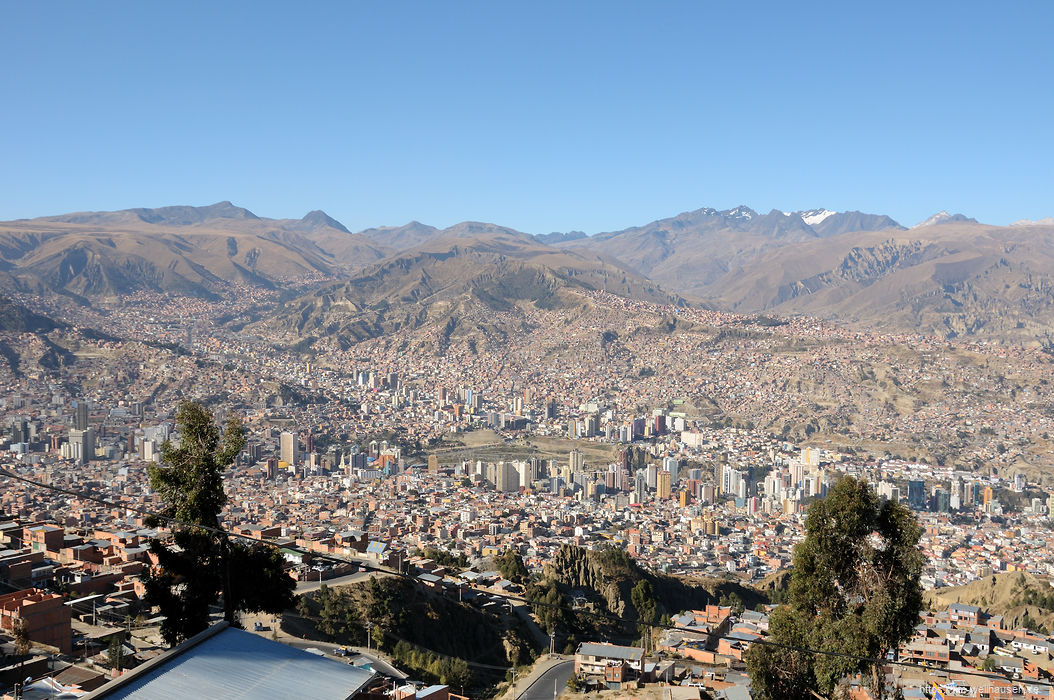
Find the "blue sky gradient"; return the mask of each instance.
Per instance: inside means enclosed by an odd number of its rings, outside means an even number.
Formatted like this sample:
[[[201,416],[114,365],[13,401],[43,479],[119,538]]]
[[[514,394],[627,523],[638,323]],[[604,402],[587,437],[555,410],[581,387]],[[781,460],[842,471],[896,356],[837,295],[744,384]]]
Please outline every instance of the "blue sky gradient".
[[[614,230],[705,206],[792,210],[819,207],[886,213],[908,226],[943,208],[995,224],[1054,215],[1054,4],[1045,2],[761,3],[703,1],[678,3],[561,2],[223,3],[0,3],[0,220],[90,210],[232,201],[266,217],[297,217],[321,207],[353,230],[417,220],[443,227],[464,220],[488,220],[532,233]]]

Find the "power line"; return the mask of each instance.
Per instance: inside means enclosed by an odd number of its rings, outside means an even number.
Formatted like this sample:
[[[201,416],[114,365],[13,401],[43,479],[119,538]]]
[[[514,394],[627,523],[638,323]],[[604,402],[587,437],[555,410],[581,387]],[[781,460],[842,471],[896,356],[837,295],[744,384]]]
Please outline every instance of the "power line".
[[[388,630],[381,629],[381,633],[439,658],[464,661],[467,665],[491,671],[498,671],[505,672],[513,668],[512,666],[502,666],[480,663],[442,653],[408,640]],[[288,612],[283,614],[283,617],[288,617],[315,622],[324,622],[323,618],[319,616],[311,616]],[[370,621],[354,620],[349,623],[369,629],[372,625]]]
[[[200,529],[225,537],[231,537],[282,550],[289,550],[325,561],[342,564],[353,564],[364,570],[403,578],[419,584],[417,577],[401,571],[393,571],[356,560],[351,560],[326,553],[315,552],[292,545],[283,545],[219,528],[183,522],[174,517],[156,513],[96,496],[40,482],[21,476],[1,466],[0,474],[29,485],[94,502],[114,508],[121,508],[133,513],[183,527]],[[784,644],[760,638],[746,643],[811,654],[846,659],[869,664],[877,664],[910,668],[928,672],[939,671],[967,676],[1054,688],[1054,683],[1037,680],[1019,680],[1000,674],[980,671],[937,669],[923,664],[874,658],[848,653],[823,650]],[[535,602],[503,592],[488,592],[490,596],[520,603],[530,606],[549,608],[624,624],[671,630],[679,630],[675,625],[627,618],[609,613],[578,610],[554,603]],[[720,636],[715,639],[732,640],[727,636]]]

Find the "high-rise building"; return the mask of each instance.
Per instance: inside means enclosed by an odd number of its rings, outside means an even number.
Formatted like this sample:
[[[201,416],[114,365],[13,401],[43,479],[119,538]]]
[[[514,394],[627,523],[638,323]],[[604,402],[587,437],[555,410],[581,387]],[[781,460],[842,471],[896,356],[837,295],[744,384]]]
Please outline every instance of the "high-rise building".
[[[666,500],[670,498],[672,490],[671,489],[671,483],[670,472],[663,470],[658,473],[658,483],[656,497],[661,500]]]
[[[950,496],[949,492],[941,488],[937,488],[934,492],[933,497],[933,510],[942,513],[947,513],[950,509]]]
[[[439,471],[439,463],[438,456],[434,454],[429,454],[427,462],[427,468],[429,473],[433,474],[437,474]]]
[[[87,401],[83,399],[79,399],[76,403],[74,427],[77,430],[82,431],[88,429],[89,425],[89,405]]]
[[[600,431],[600,419],[598,415],[592,414],[587,417],[585,423],[585,433],[587,437],[594,437],[598,435]]]
[[[636,473],[634,481],[633,498],[633,503],[644,503],[647,490],[646,476],[645,471],[641,470]]]
[[[513,463],[514,467],[517,471],[518,475],[518,484],[525,487],[529,486],[538,479],[537,459],[525,461],[518,461]]]
[[[584,457],[580,450],[576,448],[570,451],[569,456],[569,465],[572,473],[584,471],[585,464]]]
[[[298,462],[299,455],[298,448],[298,440],[295,433],[287,432],[282,432],[280,436],[280,449],[279,460],[291,466]]]
[[[961,501],[964,496],[964,483],[961,477],[957,476],[951,481],[951,496],[956,497]]]
[[[519,486],[519,473],[511,462],[502,461],[497,464],[495,471],[495,490],[501,492],[512,492],[518,490]]]
[[[908,503],[910,508],[916,510],[926,510],[927,500],[925,489],[925,482],[921,480],[910,480],[908,486]]]
[[[721,489],[722,493],[741,498],[746,496],[747,486],[747,482],[744,472],[725,465],[722,470]]]
[[[665,457],[663,460],[663,468],[671,474],[671,484],[677,484],[679,479],[678,471],[679,467],[679,460],[674,457]]]
[[[700,501],[707,504],[712,503],[716,500],[716,490],[714,484],[701,484],[699,488],[698,495]]]
[[[70,456],[75,462],[82,465],[93,459],[95,455],[95,435],[94,430],[90,428],[83,429],[85,430],[72,429],[69,434]]]
[[[982,498],[983,490],[981,482],[975,481],[970,484],[968,491],[969,497],[968,501],[972,506],[982,502]]]

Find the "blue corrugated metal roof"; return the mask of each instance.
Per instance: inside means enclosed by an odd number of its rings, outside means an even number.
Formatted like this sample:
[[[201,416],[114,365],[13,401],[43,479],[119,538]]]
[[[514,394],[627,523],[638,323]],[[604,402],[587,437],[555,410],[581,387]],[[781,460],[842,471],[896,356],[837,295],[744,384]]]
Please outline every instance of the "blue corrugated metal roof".
[[[370,671],[311,654],[239,629],[227,628],[193,646],[174,650],[169,659],[149,668],[142,668],[143,673],[122,685],[116,683],[110,692],[105,685],[87,697],[93,698],[148,700],[186,700],[190,698],[219,698],[288,699],[345,700],[356,693],[373,675]]]

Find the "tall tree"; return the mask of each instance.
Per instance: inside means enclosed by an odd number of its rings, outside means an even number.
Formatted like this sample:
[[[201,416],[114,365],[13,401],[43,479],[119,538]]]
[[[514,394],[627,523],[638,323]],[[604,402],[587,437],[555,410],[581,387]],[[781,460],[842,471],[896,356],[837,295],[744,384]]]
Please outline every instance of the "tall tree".
[[[108,645],[107,656],[111,669],[120,672],[122,669],[122,665],[124,657],[123,648],[123,639],[119,636],[114,636]]]
[[[232,465],[245,444],[244,428],[238,419],[228,420],[222,433],[207,408],[194,402],[184,402],[176,412],[177,445],[167,440],[162,446],[160,464],[149,468],[150,485],[166,503],[158,520],[172,519],[173,548],[158,540],[151,541],[151,550],[159,562],[144,578],[147,603],[158,606],[165,619],[160,630],[167,643],[176,644],[208,627],[209,607],[218,601],[222,590],[226,620],[236,624],[236,611],[280,613],[292,605],[295,582],[283,572],[283,561],[279,552],[270,546],[232,541],[220,528],[220,517],[227,500],[223,487],[222,472]]]
[[[18,684],[24,683],[24,670],[25,658],[29,653],[32,648],[32,642],[29,635],[28,627],[25,621],[22,617],[16,617],[13,622],[12,632],[13,636],[15,651],[19,656],[19,667]]]
[[[880,664],[887,654],[912,635],[922,604],[920,577],[924,558],[918,546],[921,531],[912,512],[898,503],[880,500],[867,483],[847,476],[837,482],[825,499],[812,503],[805,522],[806,537],[796,548],[790,586],[789,603],[774,610],[770,620],[770,639],[783,647],[755,645],[745,655],[752,682],[752,696],[758,700],[793,700],[799,698],[831,698],[847,674],[861,673],[868,677],[873,691],[880,697],[885,693]],[[818,654],[786,648],[797,647],[845,654],[864,659]]]
[[[529,572],[524,563],[521,555],[517,552],[511,549],[506,549],[497,559],[498,570],[504,578],[515,583],[526,583],[529,579]]]

